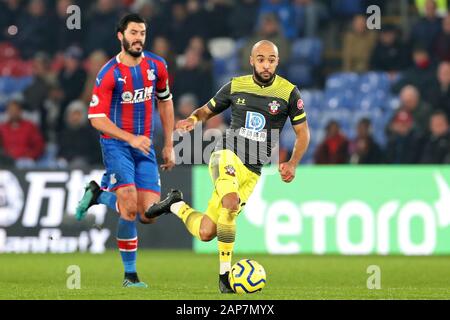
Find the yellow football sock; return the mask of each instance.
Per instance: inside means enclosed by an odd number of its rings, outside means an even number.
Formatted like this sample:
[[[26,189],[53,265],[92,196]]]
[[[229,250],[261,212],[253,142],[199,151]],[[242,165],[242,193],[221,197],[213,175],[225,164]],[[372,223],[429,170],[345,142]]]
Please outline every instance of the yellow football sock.
[[[232,254],[234,246],[236,230],[236,215],[232,212],[225,208],[221,208],[217,225],[217,232],[218,244],[220,267],[220,274],[223,274],[231,270],[231,266]]]
[[[186,227],[191,234],[200,240],[200,228],[203,215],[201,212],[196,211],[188,205],[184,204],[180,209],[177,214],[178,217],[183,221],[186,226]]]

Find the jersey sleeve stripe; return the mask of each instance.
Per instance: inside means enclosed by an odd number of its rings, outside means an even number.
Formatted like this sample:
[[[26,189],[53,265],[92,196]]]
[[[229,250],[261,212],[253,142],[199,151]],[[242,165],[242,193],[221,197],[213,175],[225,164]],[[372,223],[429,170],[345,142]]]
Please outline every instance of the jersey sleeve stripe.
[[[107,117],[106,114],[102,113],[100,114],[90,114],[88,115],[88,119],[95,118]]]
[[[306,113],[302,113],[301,115],[296,116],[293,120],[293,121],[297,121],[302,119],[306,117]]]

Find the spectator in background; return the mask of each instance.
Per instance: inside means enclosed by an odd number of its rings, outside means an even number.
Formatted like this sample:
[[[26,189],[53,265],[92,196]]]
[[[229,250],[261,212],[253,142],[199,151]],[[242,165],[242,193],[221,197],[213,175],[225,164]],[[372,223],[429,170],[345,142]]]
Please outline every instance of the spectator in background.
[[[427,93],[432,85],[435,77],[435,66],[432,62],[428,53],[423,47],[416,47],[413,52],[413,57],[414,65],[404,71],[399,81],[392,86],[393,93],[398,94],[403,87],[407,85],[412,85],[420,91],[421,95],[427,98]]]
[[[87,60],[86,68],[87,72],[86,77],[81,95],[81,100],[87,104],[91,101],[92,95],[92,88],[94,87],[97,75],[100,70],[106,63],[109,60],[104,51],[100,50],[97,50],[92,52],[89,56]]]
[[[411,55],[407,52],[407,48],[400,40],[397,28],[393,25],[386,25],[381,30],[378,37],[378,40],[373,51],[372,52],[370,60],[370,69],[380,71],[384,71],[396,74],[399,71],[403,70],[410,65],[409,60]]]
[[[328,18],[328,13],[327,9],[323,4],[318,1],[312,0],[294,0],[293,3],[296,30],[295,37],[305,37],[309,38],[318,36],[320,28],[323,28],[323,24]]]
[[[358,122],[356,130],[357,131],[356,138],[351,142],[350,147],[350,164],[377,164],[382,162],[383,154],[381,149],[374,139],[372,135],[372,125],[370,119],[364,118]]]
[[[32,57],[36,52],[41,51],[49,52],[53,46],[52,43],[51,34],[48,30],[55,30],[56,26],[52,24],[53,20],[45,18],[46,12],[46,5],[44,0],[31,0],[28,5],[26,13],[21,14],[17,22],[18,32],[16,36],[12,40],[14,45],[18,47],[23,58],[28,59]]]
[[[207,27],[205,27],[208,31],[206,35],[208,39],[212,38],[221,37],[229,37],[231,32],[228,21],[229,21],[232,10],[230,0],[207,0],[205,5],[207,14]],[[246,17],[247,20],[250,17]],[[201,34],[196,33],[200,36]]]
[[[442,30],[438,36],[434,44],[433,55],[440,61],[445,61],[450,62],[450,14],[448,14],[442,21]]]
[[[272,14],[277,17],[281,27],[281,31],[284,37],[288,39],[294,39],[296,35],[295,19],[293,7],[289,0],[261,0],[261,3],[259,13],[259,20],[268,14]],[[262,24],[264,22],[258,21]]]
[[[411,164],[418,163],[423,145],[423,136],[414,126],[414,120],[411,114],[404,110],[399,110],[393,118],[389,126],[388,140],[386,150],[386,159],[388,163],[395,164]]]
[[[450,131],[449,126],[448,119],[445,113],[441,111],[437,111],[431,116],[430,121],[430,134],[428,138],[425,143],[422,154],[420,163],[438,164],[450,163]]]
[[[119,19],[117,0],[97,0],[93,10],[87,19],[87,23],[86,30],[89,30],[86,35],[83,48],[87,51],[88,54],[97,49],[104,50],[108,56],[113,56],[120,49],[120,45],[117,40],[117,36],[115,32],[116,28],[116,23]]]
[[[191,115],[194,110],[198,105],[198,103],[197,99],[194,94],[187,93],[185,94],[184,94],[179,97],[177,105],[175,109],[175,116],[176,120],[179,119],[177,120],[185,119]]]
[[[75,100],[69,104],[65,113],[65,127],[59,136],[58,141],[59,150],[58,151],[58,157],[61,162],[71,167],[79,167],[101,163],[101,158],[100,149],[97,140],[97,132],[87,125],[87,105],[83,102],[79,100]]]
[[[185,50],[188,44],[190,37],[197,33],[198,24],[194,24],[197,18],[195,16],[188,19],[189,18],[187,10],[186,5],[180,2],[175,2],[171,8],[171,17],[169,21],[169,37],[173,46],[173,48],[176,54],[182,54]],[[204,21],[197,21],[197,23],[201,23],[202,27]]]
[[[431,108],[428,103],[422,100],[419,91],[414,86],[408,85],[401,90],[400,95],[400,105],[399,110],[408,112],[412,117],[416,128],[419,132],[423,134],[427,131],[429,121],[429,117],[432,112]]]
[[[260,18],[260,22],[259,27],[256,34],[255,34],[248,40],[243,48],[241,58],[241,67],[244,72],[249,73],[253,71],[249,63],[249,59],[253,45],[262,39],[268,40],[274,43],[278,47],[279,53],[279,63],[278,70],[283,71],[289,59],[290,53],[290,44],[289,42],[280,31],[280,26],[276,16],[272,14],[265,14]]]
[[[257,19],[259,7],[257,0],[243,0],[241,1],[237,1],[233,7],[230,15],[228,24],[230,28],[232,37],[236,39],[249,37],[253,34],[256,27],[255,22]]]
[[[9,35],[7,31],[8,27],[12,25],[16,25],[24,3],[20,0],[8,0],[6,1],[1,1],[0,4],[0,41],[6,40],[10,40],[11,35]]]
[[[16,164],[20,163],[32,165],[44,152],[44,140],[41,133],[35,124],[22,118],[22,104],[18,101],[10,101],[7,106],[7,121],[0,125],[0,145],[3,149],[5,155],[15,160]]]
[[[419,45],[423,47],[430,53],[432,49],[433,44],[441,30],[441,19],[437,15],[437,8],[436,4],[434,0],[426,0],[425,7],[425,15],[419,19],[419,21],[414,24],[412,28],[410,38],[411,42],[414,47]]]
[[[343,164],[348,163],[349,157],[349,143],[347,137],[342,133],[339,125],[337,121],[333,120],[327,124],[326,129],[326,136],[324,141],[320,143],[314,154],[314,159],[316,164]]]
[[[149,39],[154,39],[161,36],[165,37],[169,34],[169,30],[167,20],[167,16],[169,12],[165,12],[165,6],[161,3],[158,7],[153,0],[136,0],[131,7],[132,11],[137,13],[147,21],[151,25],[146,30],[147,33],[146,38]]]
[[[435,0],[436,8],[436,14],[441,17],[442,17],[446,15],[448,11],[448,3],[447,5],[448,0]],[[426,15],[426,5],[428,0],[414,0],[415,5],[419,15],[424,16]]]
[[[344,36],[342,53],[343,67],[343,71],[348,72],[365,72],[369,70],[370,55],[375,45],[376,37],[375,33],[367,29],[366,24],[366,17],[362,15],[356,15],[352,21],[352,28]]]
[[[441,110],[447,114],[447,118],[450,119],[450,62],[442,62],[439,66],[437,72],[437,76],[433,86],[428,94],[430,102],[434,110]]]
[[[203,69],[201,65],[201,55],[196,49],[187,49],[187,50],[184,56],[184,63],[176,72],[174,79],[174,94],[177,96],[187,93],[191,93],[195,95],[198,100],[202,104],[207,102],[212,93],[212,73]]]
[[[64,68],[59,72],[58,79],[59,85],[63,93],[63,99],[62,106],[63,108],[60,113],[60,123],[63,124],[63,118],[65,111],[65,109],[70,102],[77,99],[81,96],[87,75],[81,65],[82,51],[79,47],[71,46],[66,51],[64,55]]]
[[[189,40],[188,49],[192,49],[198,52],[201,56],[201,62],[202,68],[206,71],[211,71],[212,69],[212,57],[207,47],[203,38],[199,36],[194,36]]]
[[[24,105],[29,111],[39,112],[41,127],[45,127],[46,123],[46,110],[44,107],[44,103],[48,96],[52,87],[56,84],[56,76],[50,71],[50,57],[45,53],[39,52],[34,55],[32,67],[33,79],[31,84],[23,91],[24,101]]]
[[[170,74],[174,69],[176,65],[176,58],[174,53],[171,49],[171,45],[169,41],[166,37],[160,36],[158,36],[153,39],[152,43],[152,47],[151,51],[156,54],[164,58],[168,66],[168,70]],[[172,82],[172,78],[169,73],[169,80],[171,84]]]

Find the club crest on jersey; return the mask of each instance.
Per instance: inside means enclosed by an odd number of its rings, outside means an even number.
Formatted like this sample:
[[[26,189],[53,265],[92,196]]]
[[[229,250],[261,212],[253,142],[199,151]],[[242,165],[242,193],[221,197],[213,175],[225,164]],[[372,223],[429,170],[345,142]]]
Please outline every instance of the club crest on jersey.
[[[280,110],[280,103],[278,103],[278,102],[274,100],[273,102],[272,100],[272,102],[268,104],[269,108],[269,110],[270,114],[274,115],[278,113]]]
[[[117,183],[116,174],[114,173],[110,175],[110,184],[113,185]]]
[[[149,100],[152,99],[153,86],[143,88],[139,89],[133,91],[135,92],[127,91],[123,92],[121,96],[122,100],[121,102],[122,104],[133,103],[141,103]]]
[[[226,166],[225,167],[225,173],[231,176],[235,177],[235,172],[236,172],[234,167],[232,165],[228,165]]]
[[[152,81],[156,79],[156,77],[154,73],[154,69],[147,69],[147,76],[149,81]]]

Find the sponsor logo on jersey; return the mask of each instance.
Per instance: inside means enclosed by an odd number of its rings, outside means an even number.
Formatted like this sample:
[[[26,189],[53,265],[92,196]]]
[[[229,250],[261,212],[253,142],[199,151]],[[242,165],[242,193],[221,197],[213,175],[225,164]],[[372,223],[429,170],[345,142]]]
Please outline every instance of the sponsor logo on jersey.
[[[266,122],[264,115],[260,114],[261,113],[248,111],[247,110],[245,124],[245,128],[240,128],[239,135],[251,140],[259,142],[263,142],[266,141],[267,133],[261,131],[264,129]]]
[[[133,91],[135,92],[129,91],[125,91],[121,96],[122,100],[121,102],[122,104],[129,103],[141,103],[149,100],[152,99],[153,86],[143,88],[139,89]]]
[[[269,108],[269,110],[270,114],[274,115],[278,113],[279,113],[280,109],[280,103],[278,103],[278,102],[274,100],[273,102],[272,100],[272,102],[268,104]]]
[[[260,131],[265,127],[266,121],[265,117],[261,113],[248,111],[247,110],[245,124],[245,128],[255,131]]]

